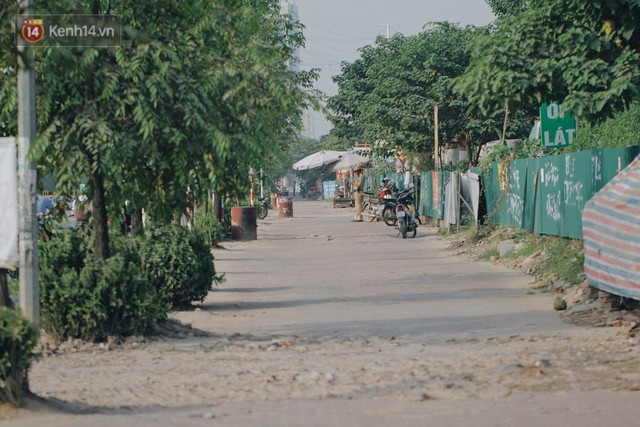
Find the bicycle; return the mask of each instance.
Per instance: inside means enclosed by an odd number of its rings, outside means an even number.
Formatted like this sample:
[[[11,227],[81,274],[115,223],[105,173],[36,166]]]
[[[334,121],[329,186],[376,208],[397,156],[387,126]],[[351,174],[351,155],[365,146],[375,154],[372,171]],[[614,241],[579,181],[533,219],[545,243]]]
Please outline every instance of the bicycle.
[[[374,202],[375,199],[372,194],[364,193],[365,200],[363,200],[362,211],[362,215],[367,218],[369,222],[373,222],[374,220],[379,221],[380,219],[380,215],[379,204]]]

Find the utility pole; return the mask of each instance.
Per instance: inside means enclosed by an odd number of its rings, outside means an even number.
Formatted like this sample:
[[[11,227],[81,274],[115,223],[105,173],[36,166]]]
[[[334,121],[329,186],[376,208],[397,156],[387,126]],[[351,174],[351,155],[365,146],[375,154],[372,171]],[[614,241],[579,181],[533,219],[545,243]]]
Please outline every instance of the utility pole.
[[[27,159],[30,146],[36,136],[34,55],[31,48],[19,42],[18,51],[19,55],[17,76],[18,82],[18,196],[19,222],[19,256],[20,308],[24,316],[36,326],[40,323],[38,251],[36,204],[37,171],[36,163]],[[25,16],[33,16],[33,0],[18,0],[19,9]]]
[[[388,23],[383,23],[378,25],[386,26],[386,39],[389,40],[391,36],[390,32],[391,30],[391,25],[395,25],[398,23],[392,23],[386,22]]]
[[[438,108],[438,104],[435,104],[434,109],[434,166],[435,170],[439,170],[439,139],[438,135],[439,129]]]

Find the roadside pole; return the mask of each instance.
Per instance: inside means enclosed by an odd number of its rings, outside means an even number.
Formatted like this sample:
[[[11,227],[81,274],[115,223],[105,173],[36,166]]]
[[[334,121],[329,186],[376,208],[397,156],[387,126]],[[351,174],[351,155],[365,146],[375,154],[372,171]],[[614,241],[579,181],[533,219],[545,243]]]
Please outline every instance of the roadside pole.
[[[261,166],[260,171],[260,198],[262,198],[264,197],[263,186],[263,170]]]
[[[439,140],[438,136],[439,128],[438,130],[439,125],[438,118],[438,106],[437,103],[434,107],[434,170],[439,170]]]
[[[36,202],[37,170],[36,163],[27,159],[30,146],[36,136],[34,55],[31,48],[19,45],[18,72],[18,196],[19,222],[19,253],[20,308],[24,316],[38,327],[40,321],[38,247],[37,231]],[[18,0],[19,9],[24,15],[33,16],[33,0]]]

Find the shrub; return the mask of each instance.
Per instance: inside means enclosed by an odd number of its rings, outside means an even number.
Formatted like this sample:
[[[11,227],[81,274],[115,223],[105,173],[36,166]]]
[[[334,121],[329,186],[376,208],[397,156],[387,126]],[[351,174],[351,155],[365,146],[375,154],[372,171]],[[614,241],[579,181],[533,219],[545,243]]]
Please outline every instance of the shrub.
[[[225,231],[223,223],[217,218],[215,216],[212,210],[207,211],[202,208],[196,210],[194,225],[194,231],[203,235],[207,243],[210,247],[214,247],[224,239]]]
[[[196,231],[190,232],[184,228],[176,225],[155,228],[147,233],[142,254],[143,268],[147,275],[151,284],[159,291],[164,305],[168,308],[183,308],[191,305],[192,301],[203,301],[211,288],[214,281],[220,280],[215,276],[214,265],[209,243],[202,233]]]
[[[140,268],[139,243],[127,237],[111,238],[112,256],[104,261],[95,259],[92,250],[91,238],[80,233],[67,232],[43,245],[40,258],[40,285],[43,328],[54,338],[60,340],[70,337],[88,340],[102,340],[109,335],[126,336],[146,333],[158,322],[166,318],[166,311],[160,303],[160,298],[156,289],[148,284],[145,272]]]
[[[616,114],[615,116],[601,123],[589,124],[591,123],[581,122],[573,145],[567,147],[566,151],[570,152],[596,148],[621,148],[640,144],[640,102],[635,102],[626,110]]]
[[[18,311],[0,306],[0,402],[9,402],[16,405],[20,404],[27,389],[27,374],[30,364],[35,360],[36,356],[33,351],[38,338],[38,331],[32,324],[22,317]]]

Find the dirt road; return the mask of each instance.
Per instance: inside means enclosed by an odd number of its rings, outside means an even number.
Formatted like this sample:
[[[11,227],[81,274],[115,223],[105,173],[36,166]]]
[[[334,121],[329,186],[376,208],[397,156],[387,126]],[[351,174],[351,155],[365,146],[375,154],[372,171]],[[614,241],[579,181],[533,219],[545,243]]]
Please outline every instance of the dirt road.
[[[426,425],[521,426],[557,423],[570,426],[635,425],[640,414],[637,402],[640,385],[640,345],[621,328],[590,328],[571,326],[559,319],[549,294],[531,293],[528,276],[488,263],[473,263],[453,255],[433,228],[420,228],[417,238],[404,240],[382,223],[351,223],[352,209],[332,209],[327,202],[294,201],[294,218],[279,220],[271,210],[267,219],[259,222],[258,241],[224,243],[225,249],[215,249],[216,269],[226,274],[226,282],[210,294],[199,310],[172,314],[172,318],[192,327],[171,326],[161,336],[110,345],[63,348],[40,360],[30,372],[31,391],[48,400],[46,404],[34,402],[0,425],[31,426],[191,425],[196,426],[422,426]]]

